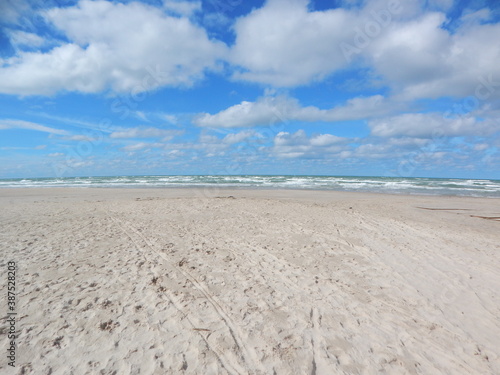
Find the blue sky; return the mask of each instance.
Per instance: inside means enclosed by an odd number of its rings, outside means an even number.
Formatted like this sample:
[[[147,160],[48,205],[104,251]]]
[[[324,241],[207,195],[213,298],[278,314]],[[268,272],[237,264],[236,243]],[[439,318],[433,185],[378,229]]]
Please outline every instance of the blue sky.
[[[413,0],[279,0],[257,1],[229,0],[180,1],[0,0],[0,178],[25,177],[173,174],[300,174],[500,178],[500,2],[493,1]]]

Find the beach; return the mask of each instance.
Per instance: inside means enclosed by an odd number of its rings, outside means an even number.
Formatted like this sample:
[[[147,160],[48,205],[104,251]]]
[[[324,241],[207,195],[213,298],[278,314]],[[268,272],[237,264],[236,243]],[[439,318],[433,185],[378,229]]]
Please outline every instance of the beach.
[[[419,196],[303,190],[224,189],[0,188],[0,242],[3,292],[7,290],[7,270],[9,262],[16,264],[15,367],[9,366],[6,349],[0,358],[1,374],[408,374],[500,374],[500,204],[498,199],[443,196]],[[9,348],[9,320],[4,310],[0,324],[1,348]]]

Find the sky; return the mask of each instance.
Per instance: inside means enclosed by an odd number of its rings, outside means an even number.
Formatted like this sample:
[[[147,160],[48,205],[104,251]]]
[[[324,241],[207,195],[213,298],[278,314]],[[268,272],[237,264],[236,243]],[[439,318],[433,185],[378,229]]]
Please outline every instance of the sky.
[[[207,0],[199,1],[149,0],[140,1],[70,0],[0,0],[0,178],[196,174],[220,175],[243,174],[331,175],[500,179],[500,1],[479,0]]]

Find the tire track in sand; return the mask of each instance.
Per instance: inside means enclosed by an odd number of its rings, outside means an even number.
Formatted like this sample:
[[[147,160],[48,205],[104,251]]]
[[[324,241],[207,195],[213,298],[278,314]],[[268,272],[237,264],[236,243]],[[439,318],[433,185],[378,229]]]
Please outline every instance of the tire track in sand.
[[[218,348],[217,350],[208,340],[208,336],[211,334],[204,334],[199,330],[195,328],[199,325],[194,324],[188,314],[184,310],[181,304],[176,296],[167,290],[164,290],[162,293],[175,308],[188,322],[192,331],[196,332],[202,339],[205,343],[208,349],[214,353],[221,366],[231,374],[245,374],[246,370],[241,367],[238,363],[231,363]],[[155,264],[146,254],[143,248],[123,226],[123,222],[121,220],[114,217],[108,213],[108,216],[134,244],[136,248],[140,251],[143,257],[149,264]],[[158,277],[157,273],[149,266],[151,273],[156,277]]]
[[[220,357],[221,363],[225,362],[225,366],[229,371],[230,367],[234,372],[239,373],[262,374],[265,373],[255,351],[247,346],[242,338],[244,336],[240,329],[229,316],[226,312],[221,302],[213,295],[209,292],[205,285],[201,283],[192,275],[187,271],[177,266],[172,262],[161,252],[155,249],[153,245],[144,235],[128,222],[124,222],[119,219],[114,217],[108,211],[108,216],[113,220],[140,250],[142,247],[133,238],[127,228],[141,238],[148,248],[165,261],[173,270],[182,274],[205,298],[212,306],[217,314],[224,323],[228,330],[239,351],[243,361],[246,365],[244,371],[238,363],[228,363],[226,360],[222,361],[223,354],[220,353],[203,337],[210,349]],[[176,303],[169,298],[176,308],[180,308],[180,303]],[[188,315],[181,308],[181,312],[184,316]],[[148,259],[152,263],[154,262]]]

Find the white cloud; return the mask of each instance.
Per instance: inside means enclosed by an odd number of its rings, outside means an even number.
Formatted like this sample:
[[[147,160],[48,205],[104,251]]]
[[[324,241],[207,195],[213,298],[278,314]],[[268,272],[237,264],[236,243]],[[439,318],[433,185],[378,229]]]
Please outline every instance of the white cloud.
[[[274,140],[274,144],[280,146],[308,145],[317,146],[328,146],[334,144],[345,143],[346,138],[339,137],[329,134],[325,134],[313,135],[310,137],[307,136],[304,130],[299,130],[294,133],[284,132],[280,132],[275,136]]]
[[[327,156],[331,156],[335,154],[340,155],[340,153],[346,151],[346,145],[350,139],[335,136],[330,134],[318,134],[308,137],[304,130],[299,130],[295,133],[281,132],[276,135],[274,139],[274,145],[271,152],[278,157],[283,158],[292,158],[305,157],[322,158]]]
[[[217,12],[213,13],[204,13],[203,16],[203,24],[212,28],[225,28],[231,23],[231,19],[223,13],[221,12]]]
[[[96,163],[93,161],[80,161],[78,162],[74,162],[70,163],[70,167],[73,168],[80,168],[93,166]]]
[[[373,95],[375,96],[363,97],[358,97],[350,99],[343,105],[338,106],[328,110],[317,110],[313,107],[307,107],[311,109],[309,116],[305,113],[303,118],[298,118],[305,121],[341,121],[361,119],[377,117],[390,113],[398,109],[402,108],[402,104],[390,99],[385,98],[381,95]]]
[[[177,130],[163,129],[151,127],[136,127],[134,128],[128,128],[113,132],[110,135],[111,138],[123,139],[124,138],[156,138],[161,137],[165,140],[169,140],[178,135],[182,134],[182,131]]]
[[[24,129],[37,131],[61,135],[66,135],[67,131],[59,129],[49,127],[39,124],[31,122],[20,120],[5,119],[0,121],[0,130],[5,129]]]
[[[234,74],[234,78],[280,86],[294,86],[308,83],[315,80],[320,80],[337,69],[343,68],[347,63],[339,47],[340,42],[347,39],[356,21],[355,17],[351,12],[341,9],[336,9],[318,12],[309,12],[307,8],[308,0],[270,0],[261,8],[238,20],[234,27],[236,34],[236,42],[231,52],[231,62],[242,67],[242,71]]]
[[[17,56],[0,62],[0,92],[21,95],[49,95],[61,90],[95,93],[108,89],[118,92],[130,91],[137,93],[168,85],[190,85],[196,80],[202,78],[206,69],[216,69],[218,59],[225,55],[226,47],[222,42],[210,41],[204,29],[190,22],[187,18],[167,16],[158,8],[135,2],[126,4],[103,1],[80,0],[77,6],[51,9],[45,12],[45,17],[64,33],[71,42],[54,48],[48,52],[20,52]]]
[[[128,145],[122,148],[125,151],[139,151],[145,149],[156,148],[160,148],[164,146],[164,144],[162,143],[153,143],[139,142],[139,143]]]
[[[465,23],[469,23],[473,25],[490,19],[492,15],[490,10],[486,8],[485,8],[475,11],[470,11],[466,10],[461,18],[461,21]]]
[[[242,142],[256,134],[254,131],[241,131],[243,132],[236,133],[232,133],[227,135],[223,138],[222,142],[228,144],[234,144]]]
[[[236,35],[235,44],[229,49],[222,41],[210,40],[206,30],[188,18],[201,9],[201,1],[164,0],[164,7],[156,7],[137,2],[122,2],[80,0],[76,6],[49,9],[43,13],[46,20],[54,25],[69,41],[44,52],[18,51],[16,56],[0,60],[0,93],[23,95],[50,95],[63,90],[93,93],[107,90],[137,93],[165,86],[188,86],[203,78],[205,71],[222,69],[220,62],[224,60],[230,63],[233,78],[275,86],[290,87],[309,84],[350,67],[369,69],[372,76],[393,90],[393,96],[407,100],[448,96],[464,97],[478,93],[483,97],[500,97],[500,45],[495,41],[500,32],[500,23],[483,23],[491,18],[492,13],[488,8],[465,11],[452,33],[441,26],[447,20],[444,13],[425,11],[422,1],[410,0],[401,3],[398,11],[391,12],[390,2],[383,0],[356,2],[361,6],[313,11],[313,4],[306,0],[269,0],[260,8],[237,19],[233,29]],[[11,31],[11,40],[16,45],[32,47],[42,46],[45,41],[38,35],[25,31]],[[0,2],[4,19],[17,20],[28,5],[24,2]],[[451,0],[433,0],[426,2],[426,9],[444,11],[452,6]],[[352,45],[359,51],[347,59],[342,46],[345,42]],[[352,66],[350,58],[356,59]]]
[[[6,32],[9,36],[11,43],[16,46],[39,47],[46,44],[46,40],[34,33],[27,32],[19,30],[13,30]]]
[[[343,143],[344,139],[340,137],[334,135],[328,134],[323,134],[315,136],[314,136],[310,138],[310,144],[313,146],[329,146],[334,144]]]
[[[370,143],[364,144],[356,148],[351,156],[366,159],[381,159],[391,157],[400,157],[401,155],[396,154],[394,151],[394,147],[387,144],[375,144]]]
[[[85,142],[85,141],[89,142],[93,142],[96,141],[96,138],[84,135],[75,135],[71,136],[65,137],[62,139],[73,141],[81,141]]]
[[[54,121],[67,125],[74,127],[88,129],[93,131],[92,134],[96,136],[100,136],[104,133],[110,133],[116,128],[111,125],[111,120],[104,118],[97,122],[91,122],[80,119],[81,118],[71,117],[59,116],[42,112],[37,112],[36,115]],[[49,105],[47,102],[45,105]]]
[[[4,0],[0,2],[0,23],[17,24],[23,13],[30,9],[28,3],[24,0]]]
[[[193,158],[206,157],[223,156],[234,151],[238,151],[233,154],[235,158],[254,152],[260,147],[262,139],[262,135],[254,131],[248,130],[239,132],[226,134],[224,137],[220,138],[215,135],[202,131],[197,140],[192,142],[178,143],[168,143],[164,145],[163,149],[172,151],[176,150],[180,151],[181,150],[193,152]]]
[[[230,107],[216,114],[212,115],[207,113],[199,114],[193,121],[196,125],[206,127],[214,127],[231,128],[264,125],[280,122],[289,118],[289,113],[295,112],[297,107],[299,106],[297,100],[282,96],[280,97],[264,97],[255,102],[244,101],[239,104]]]
[[[349,66],[350,60],[354,60],[354,66],[368,68],[379,79],[405,100],[451,96],[461,97],[473,95],[487,77],[493,77],[494,97],[500,97],[500,63],[500,45],[495,41],[500,33],[500,23],[484,23],[492,14],[487,8],[464,14],[453,33],[441,27],[447,20],[445,13],[425,11],[422,2],[413,0],[400,3],[399,9],[391,7],[387,1],[365,1],[362,7],[343,9],[339,8],[321,11],[310,11],[308,0],[269,0],[264,6],[239,19],[235,25],[236,41],[230,55],[230,61],[241,68],[234,73],[234,78],[276,86],[291,87],[307,84],[324,78]],[[453,6],[451,0],[435,0],[427,3],[428,9],[443,11]],[[346,45],[352,46],[356,53],[346,53]]]
[[[65,155],[64,153],[56,152],[57,153],[51,153],[47,155],[50,157],[60,157]]]
[[[383,137],[394,137],[399,136],[422,137],[461,136],[472,135],[479,136],[492,134],[500,130],[497,121],[493,119],[489,119],[479,120],[472,116],[456,117],[445,117],[440,113],[408,113],[381,119],[377,119],[369,121],[369,126],[373,135]]]
[[[489,148],[489,145],[484,143],[479,143],[474,145],[474,150],[477,151],[483,151]]]
[[[172,150],[166,153],[167,156],[171,158],[174,158],[185,155],[185,153],[179,150],[175,149],[176,150]]]
[[[481,100],[487,99],[491,96],[500,97],[500,84],[497,79],[500,75],[500,45],[495,42],[500,32],[500,24],[479,24],[480,16],[463,23],[453,34],[440,27],[446,19],[443,13],[429,13],[409,22],[393,22],[384,35],[373,40],[366,50],[366,57],[375,70],[384,77],[387,83],[405,99],[426,98],[437,98],[443,96],[461,97],[475,95]],[[487,80],[493,81],[488,87],[481,88]]]
[[[97,139],[87,136],[88,135],[84,135],[78,134],[80,135],[74,135],[68,138],[71,141],[90,142],[93,142]]]
[[[149,121],[145,113],[141,111],[135,111],[134,113],[135,117],[136,117],[141,120],[145,121]]]
[[[442,10],[446,10],[450,9],[453,5],[454,0],[429,0],[428,2],[429,6]]]
[[[196,125],[204,127],[216,127],[227,128],[246,127],[262,125],[269,125],[286,121],[302,121],[307,122],[324,121],[328,122],[352,120],[377,117],[388,114],[401,107],[401,104],[378,95],[367,97],[359,97],[348,100],[345,104],[329,109],[320,109],[314,106],[302,107],[297,99],[283,96],[264,96],[253,102],[244,101],[239,104],[230,107],[215,114],[202,113],[195,117],[193,121]]]
[[[170,114],[160,114],[160,117],[164,119],[170,123],[176,125],[178,121],[177,116]]]
[[[178,15],[187,16],[191,16],[195,12],[200,11],[202,7],[201,1],[190,1],[168,0],[164,0],[164,8],[173,13]]]
[[[395,146],[402,148],[408,148],[423,147],[432,141],[428,138],[408,137],[404,136],[402,137],[391,138],[386,140],[387,144]]]

